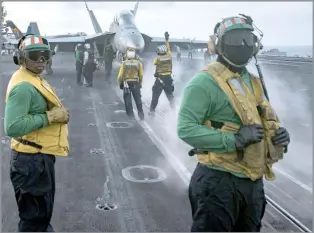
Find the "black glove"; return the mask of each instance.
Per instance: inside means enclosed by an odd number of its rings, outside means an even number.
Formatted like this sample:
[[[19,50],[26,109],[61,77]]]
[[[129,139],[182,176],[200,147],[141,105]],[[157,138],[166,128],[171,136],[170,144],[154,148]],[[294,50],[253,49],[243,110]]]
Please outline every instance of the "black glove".
[[[235,134],[235,142],[237,150],[242,150],[248,146],[252,144],[260,142],[264,137],[264,130],[262,125],[254,124],[255,125],[250,125],[242,126],[238,132],[236,133]]]
[[[283,145],[287,146],[290,142],[290,136],[288,132],[284,127],[280,127],[276,132],[276,135],[272,137],[272,141],[274,145]]]
[[[122,91],[124,87],[124,83],[122,83],[124,82],[120,83],[120,88]]]
[[[169,33],[166,31],[164,35],[166,40],[169,40]]]

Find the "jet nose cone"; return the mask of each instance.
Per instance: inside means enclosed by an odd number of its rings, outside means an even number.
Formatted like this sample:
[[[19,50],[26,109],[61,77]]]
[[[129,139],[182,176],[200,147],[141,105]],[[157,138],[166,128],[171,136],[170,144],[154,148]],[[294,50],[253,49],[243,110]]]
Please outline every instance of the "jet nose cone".
[[[135,49],[136,51],[140,53],[143,52],[145,44],[143,39],[142,37],[138,35],[135,35],[131,37],[127,44],[127,47],[131,47]]]

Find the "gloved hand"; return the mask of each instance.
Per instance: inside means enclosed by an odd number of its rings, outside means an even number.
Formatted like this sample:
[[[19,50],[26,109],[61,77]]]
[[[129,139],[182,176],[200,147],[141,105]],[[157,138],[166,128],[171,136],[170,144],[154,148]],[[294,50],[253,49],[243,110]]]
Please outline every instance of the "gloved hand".
[[[122,91],[124,87],[124,83],[123,82],[119,84],[121,85],[119,86]]]
[[[264,130],[262,125],[254,124],[252,125],[245,125],[241,127],[237,133],[235,133],[235,143],[237,150],[242,150],[248,146],[252,144],[260,142],[264,137]]]
[[[47,111],[46,112],[49,123],[49,124],[56,123],[68,123],[69,119],[69,110],[63,107],[53,107],[51,110]]]
[[[283,127],[278,127],[280,128],[276,131],[276,135],[272,137],[272,141],[274,145],[282,145],[287,146],[290,142],[290,136],[287,130]]]
[[[169,39],[169,33],[166,31],[164,34],[166,40],[168,41]]]

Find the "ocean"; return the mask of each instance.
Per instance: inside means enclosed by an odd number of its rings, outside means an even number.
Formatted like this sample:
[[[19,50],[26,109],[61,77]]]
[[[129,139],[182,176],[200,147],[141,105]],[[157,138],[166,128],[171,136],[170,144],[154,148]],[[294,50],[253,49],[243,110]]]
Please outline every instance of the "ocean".
[[[263,50],[267,50],[276,48],[280,51],[282,52],[286,52],[287,54],[287,56],[293,56],[297,55],[303,57],[311,56],[312,58],[313,52],[313,46],[264,46]]]

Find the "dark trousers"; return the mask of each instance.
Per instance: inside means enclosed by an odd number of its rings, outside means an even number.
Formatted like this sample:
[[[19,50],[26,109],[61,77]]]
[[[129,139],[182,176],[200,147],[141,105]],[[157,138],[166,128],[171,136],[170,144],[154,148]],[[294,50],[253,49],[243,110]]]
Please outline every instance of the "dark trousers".
[[[83,64],[77,61],[76,64],[76,70],[77,84],[81,84],[82,82],[82,78],[81,80],[82,74]]]
[[[261,221],[264,215],[266,204],[266,200],[264,192],[263,182],[262,178],[255,181],[253,181],[247,178],[238,178],[230,173],[211,169],[204,165],[198,164],[191,178],[189,189],[189,197],[192,210],[193,222],[191,232],[260,232],[261,228]]]
[[[55,191],[55,172],[54,168],[55,160],[55,156],[44,154],[29,154],[17,152],[13,150],[12,151],[10,166],[10,177],[14,190],[19,213],[20,220],[18,224],[18,232],[42,232],[53,231],[50,222],[52,216],[53,210]]]
[[[189,52],[188,55],[188,60],[189,58],[192,59],[193,54],[191,53],[193,52]]]
[[[152,99],[150,109],[150,111],[155,111],[156,106],[157,108],[159,98],[163,90],[165,90],[164,91],[172,109],[174,106],[174,101],[173,90],[174,92],[173,80],[171,76],[164,76],[159,78],[164,82],[162,84],[158,78],[157,77],[154,84],[152,88]]]
[[[87,63],[87,64],[83,66],[83,75],[85,79],[86,84],[84,85],[88,86],[92,86],[93,84],[93,76],[94,70],[93,63]]]
[[[128,116],[134,116],[132,102],[131,94],[133,96],[139,115],[139,116],[141,120],[144,116],[144,114],[142,104],[141,94],[140,85],[138,82],[134,81],[127,81],[129,88],[125,88],[125,86],[123,90],[123,95],[125,106],[126,112]]]
[[[105,80],[108,81],[110,80],[110,78],[112,70],[112,61],[105,61]]]

